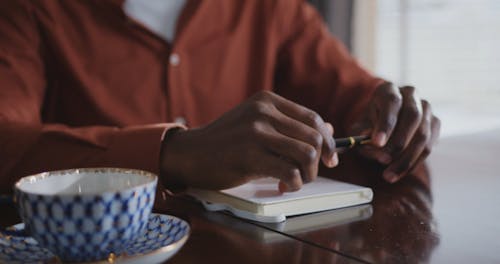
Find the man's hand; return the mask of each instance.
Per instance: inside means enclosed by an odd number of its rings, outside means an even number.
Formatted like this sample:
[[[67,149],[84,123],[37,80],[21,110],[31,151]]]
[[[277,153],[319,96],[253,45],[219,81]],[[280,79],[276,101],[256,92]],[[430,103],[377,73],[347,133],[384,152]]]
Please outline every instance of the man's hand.
[[[421,100],[416,96],[414,88],[409,86],[398,88],[389,83],[385,83],[377,88],[367,110],[362,116],[361,120],[353,125],[351,133],[356,134],[370,134],[372,139],[372,144],[364,146],[359,148],[361,154],[370,158],[374,159],[387,166],[383,174],[384,179],[392,183],[397,181],[412,170],[416,166],[428,156],[434,143],[438,138],[440,127],[440,121],[432,113],[430,105],[427,101]]]
[[[197,187],[212,189],[222,189],[236,186],[258,177],[274,177],[280,179],[279,191],[294,191],[300,189],[302,184],[314,180],[317,176],[319,160],[323,161],[326,166],[333,167],[337,165],[338,161],[333,138],[333,127],[327,123],[315,112],[270,92],[261,92],[245,102],[228,112],[212,123],[202,128],[180,131],[169,136],[162,152],[161,162],[163,171],[167,176],[165,180],[165,184],[174,183]]]

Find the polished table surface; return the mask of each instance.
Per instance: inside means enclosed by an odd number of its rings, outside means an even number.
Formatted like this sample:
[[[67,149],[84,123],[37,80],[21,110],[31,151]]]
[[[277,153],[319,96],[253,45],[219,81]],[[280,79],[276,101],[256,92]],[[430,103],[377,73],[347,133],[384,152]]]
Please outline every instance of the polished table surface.
[[[408,178],[394,185],[389,185],[379,181],[370,181],[365,178],[372,177],[379,179],[376,166],[370,167],[369,163],[358,167],[354,161],[344,160],[344,167],[337,168],[341,179],[354,178],[353,182],[371,186],[374,190],[375,196],[372,205],[373,212],[370,217],[347,224],[321,228],[303,233],[296,234],[292,236],[312,244],[332,249],[366,263],[500,263],[500,129],[476,134],[443,138],[435,148],[426,165],[418,169]],[[430,181],[430,189],[419,182],[425,182],[427,177]]]
[[[188,198],[180,197],[169,199],[159,212],[178,216],[188,221],[192,228],[191,236],[183,248],[168,263],[377,263],[500,263],[500,180],[500,130],[461,136],[443,138],[435,148],[428,161],[403,180],[395,184],[387,184],[380,180],[381,168],[376,164],[362,160],[352,153],[343,155],[340,166],[334,170],[322,171],[323,175],[372,187],[374,191],[374,200],[370,205],[366,205],[294,217],[280,224],[267,224],[245,221],[224,213],[207,212],[198,204]],[[0,223],[3,227],[18,222],[14,208],[2,205]]]

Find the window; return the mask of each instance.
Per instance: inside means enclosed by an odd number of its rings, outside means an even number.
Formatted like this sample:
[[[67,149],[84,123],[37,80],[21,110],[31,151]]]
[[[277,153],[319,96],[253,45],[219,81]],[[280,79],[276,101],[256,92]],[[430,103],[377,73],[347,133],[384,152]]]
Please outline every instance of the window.
[[[421,96],[427,98],[433,105],[435,111],[441,117],[443,125],[442,134],[445,136],[500,127],[500,0],[377,0],[376,29],[374,55],[375,59],[374,70],[378,75],[401,84],[411,84],[417,86]]]

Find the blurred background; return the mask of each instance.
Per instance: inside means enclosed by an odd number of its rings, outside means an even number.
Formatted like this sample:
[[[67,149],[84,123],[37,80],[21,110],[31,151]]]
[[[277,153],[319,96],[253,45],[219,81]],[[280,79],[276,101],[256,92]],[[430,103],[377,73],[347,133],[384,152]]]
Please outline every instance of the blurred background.
[[[442,119],[442,137],[500,128],[500,0],[309,0],[324,17],[332,32],[341,39],[362,64],[376,74],[399,85],[411,84],[417,87],[420,96],[427,99],[432,103],[434,111]]]

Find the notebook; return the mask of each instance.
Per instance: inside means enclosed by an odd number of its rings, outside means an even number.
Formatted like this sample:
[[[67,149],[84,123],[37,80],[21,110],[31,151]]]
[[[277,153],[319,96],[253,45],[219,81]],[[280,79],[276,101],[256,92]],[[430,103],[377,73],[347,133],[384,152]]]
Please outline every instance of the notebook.
[[[215,191],[199,189],[189,189],[187,193],[200,201],[207,210],[214,211],[226,210],[239,217],[255,221],[272,223],[285,221],[286,217],[317,212],[362,204],[371,202],[374,194],[370,188],[338,181],[322,177],[318,177],[315,181],[305,184],[298,192],[280,193],[277,188],[278,180],[273,178],[266,178],[255,180],[237,187],[220,191]]]

